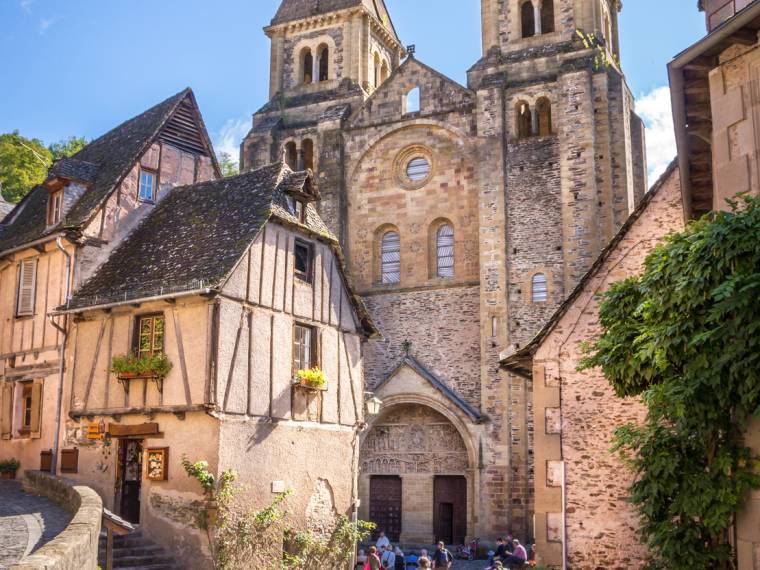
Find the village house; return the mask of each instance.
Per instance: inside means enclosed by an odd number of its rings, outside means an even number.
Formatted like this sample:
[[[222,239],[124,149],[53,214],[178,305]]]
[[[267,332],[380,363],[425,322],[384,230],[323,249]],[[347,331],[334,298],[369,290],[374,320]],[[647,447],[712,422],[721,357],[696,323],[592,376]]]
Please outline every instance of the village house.
[[[456,545],[475,535],[491,541],[510,530],[525,540],[532,536],[532,428],[529,380],[498,369],[499,354],[508,346],[526,344],[565,299],[638,204],[647,187],[643,128],[619,63],[618,0],[482,0],[483,57],[469,69],[467,86],[462,86],[415,58],[413,46],[403,47],[385,3],[380,0],[284,0],[265,32],[271,41],[270,100],[253,116],[252,129],[241,145],[241,167],[247,171],[283,158],[293,169],[312,168],[323,192],[319,212],[346,252],[349,270],[382,336],[366,343],[365,386],[384,402],[380,415],[369,419],[370,429],[362,434],[359,483],[360,517],[377,523],[395,543],[428,545],[439,539]]]
[[[639,567],[648,556],[637,536],[638,520],[625,499],[633,477],[610,451],[615,427],[644,418],[645,409],[638,401],[617,399],[600,370],[577,372],[584,344],[601,332],[598,321],[598,296],[614,283],[641,272],[646,255],[668,234],[681,230],[686,222],[714,210],[729,208],[726,201],[741,192],[760,192],[760,166],[757,158],[759,129],[756,114],[759,103],[756,85],[759,61],[760,3],[749,1],[702,0],[698,6],[705,14],[709,35],[679,54],[669,65],[673,111],[679,155],[561,307],[532,341],[518,350],[504,351],[502,366],[533,381],[532,405],[535,419],[535,530],[540,561],[557,568]],[[760,532],[757,522],[760,511],[760,496],[752,491],[742,513],[737,518],[733,537],[740,570],[760,569]],[[760,450],[760,426],[756,421],[747,434],[748,445]]]
[[[106,260],[112,251],[175,186],[218,178],[220,171],[193,94],[188,88],[93,141],[73,157],[55,162],[46,181],[28,194],[0,224],[0,428],[0,456],[20,459],[23,469],[57,469],[65,472],[70,453],[60,457],[57,434],[69,409],[63,399],[64,356],[71,327],[65,317],[50,317],[53,310],[60,305]]]
[[[76,466],[67,476],[93,487],[103,498],[105,506],[140,526],[142,532],[192,568],[203,567],[205,535],[194,527],[193,512],[203,499],[200,486],[183,471],[181,459],[208,461],[212,472],[236,470],[254,505],[265,506],[281,491],[295,492],[287,506],[296,524],[320,533],[330,528],[338,514],[351,515],[356,502],[356,436],[364,416],[362,342],[376,332],[365,310],[348,285],[338,244],[315,211],[319,195],[310,171],[295,173],[280,162],[239,176],[178,188],[163,200],[70,300],[55,312],[73,316],[65,390],[68,412],[63,446],[77,455]],[[171,364],[170,370],[112,371],[113,358],[130,354],[140,357],[159,355]],[[328,381],[323,386],[298,383],[298,371],[320,367]]]

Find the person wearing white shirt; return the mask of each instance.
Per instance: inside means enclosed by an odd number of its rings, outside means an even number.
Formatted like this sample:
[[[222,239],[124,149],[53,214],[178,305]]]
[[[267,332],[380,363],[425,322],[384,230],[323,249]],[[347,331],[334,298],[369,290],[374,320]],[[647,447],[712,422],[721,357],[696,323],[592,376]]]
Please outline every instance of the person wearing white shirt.
[[[395,570],[395,565],[396,557],[392,547],[389,543],[386,547],[386,549],[381,559],[382,568],[385,570]]]
[[[390,543],[389,539],[385,535],[385,531],[379,531],[379,537],[376,543],[376,547],[379,553],[384,553],[387,547]]]

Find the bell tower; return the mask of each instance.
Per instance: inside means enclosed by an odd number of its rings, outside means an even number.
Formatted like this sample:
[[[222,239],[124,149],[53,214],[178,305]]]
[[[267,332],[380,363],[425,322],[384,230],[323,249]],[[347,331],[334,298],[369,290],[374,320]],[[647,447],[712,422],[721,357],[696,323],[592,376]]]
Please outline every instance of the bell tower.
[[[587,34],[593,34],[607,46],[610,54],[619,55],[618,28],[617,16],[621,8],[620,0],[482,0],[481,6],[483,49],[484,55],[496,46],[504,52],[515,51],[525,47],[571,40],[577,29]]]
[[[383,0],[283,0],[274,18],[264,31],[271,40],[270,97],[278,93],[310,92],[334,89],[342,80],[348,79],[370,92],[399,65],[403,50]]]

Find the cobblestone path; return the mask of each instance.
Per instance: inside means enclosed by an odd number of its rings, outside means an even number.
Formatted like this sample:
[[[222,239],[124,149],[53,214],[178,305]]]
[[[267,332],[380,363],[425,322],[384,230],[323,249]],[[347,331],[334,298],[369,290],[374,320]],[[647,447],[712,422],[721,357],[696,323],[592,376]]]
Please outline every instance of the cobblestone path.
[[[67,526],[72,517],[70,513],[46,499],[22,491],[21,482],[0,480],[0,570],[4,569],[21,559],[25,555],[36,550],[56,536]]]

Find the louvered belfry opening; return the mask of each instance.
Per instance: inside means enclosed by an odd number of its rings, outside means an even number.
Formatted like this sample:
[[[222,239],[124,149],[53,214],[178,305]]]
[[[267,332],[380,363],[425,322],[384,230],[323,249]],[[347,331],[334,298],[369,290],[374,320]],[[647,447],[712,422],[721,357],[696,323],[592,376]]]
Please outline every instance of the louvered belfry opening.
[[[195,110],[190,100],[186,97],[179,106],[172,117],[164,127],[159,137],[161,141],[179,149],[190,153],[207,156],[207,151],[197,121]]]
[[[384,284],[395,284],[400,282],[400,236],[398,232],[390,231],[383,235],[381,246],[381,282]]]
[[[454,229],[450,224],[444,224],[437,230],[436,239],[437,265],[437,276],[440,278],[454,278]]]

